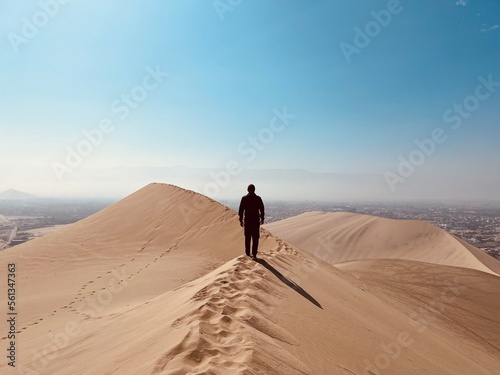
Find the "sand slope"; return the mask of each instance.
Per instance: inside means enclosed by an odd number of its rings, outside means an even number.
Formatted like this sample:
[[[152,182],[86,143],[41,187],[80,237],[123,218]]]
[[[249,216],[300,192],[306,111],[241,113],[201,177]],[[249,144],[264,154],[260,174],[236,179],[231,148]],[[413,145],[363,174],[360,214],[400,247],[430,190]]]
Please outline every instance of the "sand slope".
[[[498,345],[500,318],[493,313],[498,310],[500,278],[480,272],[444,266],[421,270],[412,261],[385,265],[383,270],[394,279],[381,286],[381,277],[367,265],[344,264],[345,269],[338,269],[263,231],[261,248],[262,260],[254,262],[242,255],[242,231],[235,213],[210,199],[170,185],[152,184],[105,210],[83,221],[0,254],[0,267],[16,261],[19,281],[18,368],[14,371],[0,361],[1,374],[160,374],[164,375],[209,374],[447,374],[494,374],[500,363]],[[424,316],[429,322],[423,330],[422,317],[412,315],[413,310],[427,307],[429,301],[449,294],[450,284],[461,293],[447,299],[446,309]],[[413,267],[413,279],[395,280]],[[186,210],[193,205],[193,198],[197,201],[196,211]],[[5,285],[0,285],[0,295],[5,295]],[[462,331],[465,323],[472,334]],[[5,307],[2,303],[0,313],[5,316]],[[6,345],[4,336],[0,343]]]
[[[405,259],[431,263],[469,268],[500,275],[500,262],[471,245],[467,244],[437,227],[427,222],[406,220],[394,220],[364,215],[349,213],[310,212],[266,225],[266,229],[274,234],[326,261],[331,264],[335,264],[351,260],[388,258],[393,259]]]
[[[420,331],[431,330],[438,335],[446,334],[453,337],[467,340],[468,345],[459,347],[460,352],[469,355],[476,349],[485,353],[489,352],[498,359],[500,355],[500,324],[490,324],[497,321],[500,309],[500,290],[498,290],[499,277],[485,274],[475,270],[402,260],[362,260],[343,263],[337,266],[342,270],[349,273],[363,283],[363,287],[413,319],[419,327]]]

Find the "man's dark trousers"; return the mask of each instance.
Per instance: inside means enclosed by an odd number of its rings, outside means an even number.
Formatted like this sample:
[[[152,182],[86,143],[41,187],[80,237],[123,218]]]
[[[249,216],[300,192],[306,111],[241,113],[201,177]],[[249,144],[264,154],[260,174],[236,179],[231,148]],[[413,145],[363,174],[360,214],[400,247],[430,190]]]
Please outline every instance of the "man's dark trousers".
[[[251,223],[245,223],[245,249],[246,255],[250,256],[250,247],[252,247],[252,254],[255,258],[257,256],[260,234],[260,226],[258,222],[257,224]],[[250,245],[252,241],[252,246]]]

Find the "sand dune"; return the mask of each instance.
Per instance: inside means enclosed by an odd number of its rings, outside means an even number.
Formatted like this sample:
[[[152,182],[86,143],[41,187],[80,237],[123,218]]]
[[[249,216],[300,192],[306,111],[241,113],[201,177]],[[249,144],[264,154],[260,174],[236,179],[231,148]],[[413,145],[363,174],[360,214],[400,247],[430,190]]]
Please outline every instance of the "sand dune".
[[[233,211],[207,198],[171,185],[152,184],[103,211],[80,222],[0,254],[0,266],[16,261],[19,281],[18,367],[15,371],[0,361],[1,374],[154,374],[169,375],[220,374],[224,375],[275,374],[494,374],[500,364],[498,343],[500,319],[494,312],[498,310],[500,278],[481,272],[438,265],[428,268],[409,261],[370,263],[347,262],[339,269],[263,231],[260,262],[255,262],[242,255],[242,230]],[[430,310],[428,301],[439,300],[447,296],[445,310]],[[430,311],[423,316],[413,314],[422,310]],[[0,294],[5,295],[5,285],[0,285]],[[5,305],[0,312],[6,317]]]
[[[474,269],[494,274],[500,274],[500,262],[471,245],[464,242],[443,230],[427,222],[406,220],[394,220],[364,215],[349,213],[310,212],[266,225],[266,228],[274,234],[324,260],[331,264],[335,264],[347,261],[366,259],[404,259]]]

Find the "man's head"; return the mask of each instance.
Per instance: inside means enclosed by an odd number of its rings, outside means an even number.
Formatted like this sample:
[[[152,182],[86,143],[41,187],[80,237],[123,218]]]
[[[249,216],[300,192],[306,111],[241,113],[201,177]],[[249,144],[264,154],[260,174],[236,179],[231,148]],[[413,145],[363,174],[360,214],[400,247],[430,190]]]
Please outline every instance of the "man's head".
[[[255,186],[252,184],[250,184],[247,189],[248,192],[250,193],[254,193],[255,191]]]

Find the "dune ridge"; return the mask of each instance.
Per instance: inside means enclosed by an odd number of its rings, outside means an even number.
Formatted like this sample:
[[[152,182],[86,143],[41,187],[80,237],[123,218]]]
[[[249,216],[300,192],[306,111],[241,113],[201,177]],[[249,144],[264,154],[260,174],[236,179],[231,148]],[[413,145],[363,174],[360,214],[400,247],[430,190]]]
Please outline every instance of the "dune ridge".
[[[310,368],[274,341],[296,346],[300,344],[298,339],[274,322],[269,312],[270,308],[266,301],[280,294],[278,286],[261,270],[256,269],[258,264],[246,258],[241,257],[228,263],[224,271],[216,273],[214,280],[196,292],[190,300],[194,305],[191,312],[175,320],[171,327],[178,329],[189,329],[181,341],[156,361],[154,371],[163,375],[198,374],[215,374],[222,367],[227,371],[236,374],[266,372],[280,374],[303,374],[310,373]],[[267,351],[256,350],[265,347]],[[260,293],[256,294],[256,288]],[[252,287],[248,287],[249,282]]]

